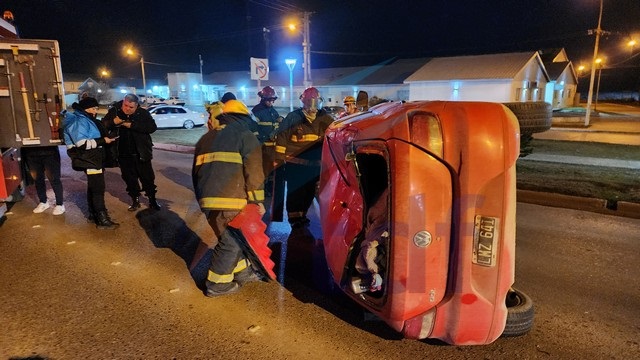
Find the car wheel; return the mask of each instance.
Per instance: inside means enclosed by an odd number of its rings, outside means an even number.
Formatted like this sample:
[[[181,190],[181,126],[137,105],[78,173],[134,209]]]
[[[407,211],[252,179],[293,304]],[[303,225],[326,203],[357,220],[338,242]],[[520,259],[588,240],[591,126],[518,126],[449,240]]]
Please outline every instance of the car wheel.
[[[517,118],[520,126],[520,131],[522,135],[528,135],[549,130],[552,123],[552,109],[551,104],[542,101],[538,102],[513,102],[505,103],[503,104],[512,111]]]
[[[506,325],[504,330],[502,336],[507,337],[523,335],[530,331],[533,325],[534,315],[534,310],[533,303],[530,297],[524,293],[512,287],[507,294],[505,302],[508,310]]]
[[[188,120],[184,122],[183,127],[186,129],[192,129],[194,126],[194,122],[190,120]]]

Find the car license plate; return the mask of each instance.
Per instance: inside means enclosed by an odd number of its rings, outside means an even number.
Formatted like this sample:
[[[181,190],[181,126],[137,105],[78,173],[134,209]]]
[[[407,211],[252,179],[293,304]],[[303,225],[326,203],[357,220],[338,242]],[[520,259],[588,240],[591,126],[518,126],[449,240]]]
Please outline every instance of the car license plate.
[[[494,217],[489,217],[478,215],[475,216],[474,232],[473,263],[479,265],[491,267],[495,266],[496,260],[497,244],[499,232],[499,219]]]

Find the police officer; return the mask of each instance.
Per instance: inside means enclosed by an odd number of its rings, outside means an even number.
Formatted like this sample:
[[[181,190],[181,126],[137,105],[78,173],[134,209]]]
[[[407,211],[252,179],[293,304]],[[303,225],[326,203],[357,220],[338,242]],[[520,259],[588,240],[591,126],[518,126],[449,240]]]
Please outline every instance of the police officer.
[[[270,86],[265,86],[262,90],[257,93],[260,98],[260,102],[253,107],[252,112],[257,119],[258,131],[258,139],[262,145],[263,163],[263,169],[266,181],[265,186],[266,197],[270,197],[273,184],[273,166],[275,159],[275,134],[279,125],[283,119],[273,106],[278,97],[275,89]]]
[[[234,234],[227,229],[229,223],[249,203],[259,204],[261,214],[265,213],[264,202],[262,159],[260,145],[252,130],[254,121],[248,109],[240,100],[229,100],[224,105],[222,114],[218,116],[219,125],[204,135],[196,144],[192,172],[195,194],[201,209],[206,214],[208,222],[218,239],[213,254],[206,282],[207,296],[212,297],[236,292],[245,283],[259,279],[252,269]]]
[[[317,88],[309,87],[299,96],[303,107],[293,111],[288,114],[280,126],[276,140],[276,163],[285,163],[285,176],[287,184],[287,191],[286,202],[289,222],[293,229],[303,227],[310,223],[306,215],[315,195],[317,183],[320,175],[320,161],[322,150],[323,135],[333,119],[326,111],[322,110],[322,98]]]

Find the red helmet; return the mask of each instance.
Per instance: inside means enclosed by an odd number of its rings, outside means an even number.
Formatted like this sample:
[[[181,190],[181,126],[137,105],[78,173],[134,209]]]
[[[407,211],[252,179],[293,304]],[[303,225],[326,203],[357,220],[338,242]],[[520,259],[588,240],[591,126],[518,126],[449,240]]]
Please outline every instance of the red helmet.
[[[320,109],[322,106],[323,99],[320,95],[320,93],[317,88],[313,87],[308,87],[310,88],[305,89],[303,93],[300,95],[300,99],[303,105],[303,108],[307,108]]]
[[[278,98],[276,90],[270,86],[265,86],[262,90],[257,93],[260,98],[266,100],[275,100]]]

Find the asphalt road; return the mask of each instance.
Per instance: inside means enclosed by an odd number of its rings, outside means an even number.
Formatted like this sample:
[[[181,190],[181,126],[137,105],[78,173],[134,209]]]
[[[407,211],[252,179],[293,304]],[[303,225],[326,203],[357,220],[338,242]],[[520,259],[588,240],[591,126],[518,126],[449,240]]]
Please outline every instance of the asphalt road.
[[[100,231],[83,219],[86,183],[83,174],[71,171],[65,156],[63,176],[67,213],[60,217],[30,212],[36,204],[34,189],[30,187],[26,198],[12,206],[0,228],[0,359],[407,359],[632,359],[640,354],[640,270],[637,264],[640,247],[640,220],[527,204],[518,204],[517,229],[516,286],[531,296],[537,312],[533,330],[526,336],[500,339],[486,346],[449,346],[437,341],[408,341],[339,295],[330,293],[325,280],[316,218],[309,232],[290,235],[286,225],[269,229],[274,241],[272,248],[279,282],[251,283],[235,295],[213,299],[205,297],[200,288],[213,236],[192,195],[190,175],[191,155],[157,151],[154,161],[159,187],[159,201],[165,206],[159,213],[144,208],[135,215],[126,211],[128,199],[118,172],[108,171],[107,204],[114,218],[123,224],[117,231]]]

